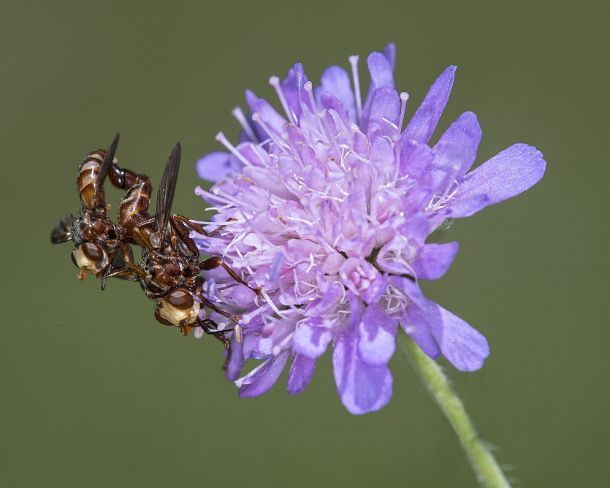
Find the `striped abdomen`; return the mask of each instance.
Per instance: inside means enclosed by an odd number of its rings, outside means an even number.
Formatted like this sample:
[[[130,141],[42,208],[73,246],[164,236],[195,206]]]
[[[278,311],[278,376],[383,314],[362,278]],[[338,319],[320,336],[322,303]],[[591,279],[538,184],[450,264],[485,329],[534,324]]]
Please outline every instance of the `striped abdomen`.
[[[134,239],[137,244],[142,245],[140,241],[143,236],[148,242],[148,237],[151,228],[147,227],[138,228],[140,224],[151,219],[148,210],[152,188],[151,182],[149,178],[130,187],[124,197],[121,201],[119,209],[119,224],[129,231],[130,236]]]
[[[103,188],[97,188],[97,180],[105,153],[104,149],[91,152],[79,165],[77,176],[77,187],[83,207],[92,210],[100,206],[105,206],[105,200]]]

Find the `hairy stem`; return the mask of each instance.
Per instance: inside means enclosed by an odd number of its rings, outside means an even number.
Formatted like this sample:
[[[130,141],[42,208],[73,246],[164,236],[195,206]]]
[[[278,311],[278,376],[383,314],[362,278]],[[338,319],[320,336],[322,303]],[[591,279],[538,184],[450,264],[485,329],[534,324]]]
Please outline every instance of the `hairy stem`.
[[[445,415],[457,435],[481,486],[488,488],[511,488],[496,460],[484,442],[479,436],[461,400],[438,364],[427,356],[408,336],[402,334],[400,347],[409,359],[413,367],[435,401]]]

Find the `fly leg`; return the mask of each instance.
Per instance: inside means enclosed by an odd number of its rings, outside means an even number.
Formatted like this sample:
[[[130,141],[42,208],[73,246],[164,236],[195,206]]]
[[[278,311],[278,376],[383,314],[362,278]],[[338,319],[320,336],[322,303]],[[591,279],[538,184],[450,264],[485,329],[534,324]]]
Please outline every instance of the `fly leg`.
[[[241,317],[234,315],[219,308],[212,302],[203,296],[199,292],[198,296],[204,306],[205,306],[225,317],[230,319],[233,323],[238,323]]]
[[[102,278],[101,285],[102,291],[104,289],[108,278],[118,278],[133,281],[141,281],[146,277],[146,273],[137,265],[133,261],[133,255],[130,246],[119,240],[118,245],[118,249],[112,259],[112,264]]]
[[[232,329],[218,330],[218,326],[213,320],[209,319],[201,319],[195,324],[201,327],[206,334],[211,335],[221,341],[224,345],[225,349],[230,350],[230,343],[225,334],[234,330]]]
[[[191,253],[195,256],[199,254],[199,250],[196,244],[189,234],[189,229],[191,222],[187,219],[178,215],[172,215],[169,219],[170,224],[172,228],[180,240],[184,243]],[[196,230],[199,232],[199,229],[193,229]]]
[[[253,291],[258,295],[260,295],[261,291],[260,287],[254,288],[252,287],[244,280],[229,266],[221,259],[217,257],[212,257],[202,262],[199,266],[201,270],[211,270],[216,268],[221,267],[237,282],[244,285]]]
[[[225,227],[222,225],[213,231],[208,233],[201,224],[196,223],[181,215],[172,215],[169,220],[172,227],[178,237],[194,255],[199,255],[199,250],[189,234],[191,230],[208,237],[212,237],[221,231]]]
[[[179,215],[174,215],[173,218],[174,219],[181,222],[185,226],[207,237],[213,237],[223,230],[225,227],[225,225],[220,225],[214,230],[209,232],[205,230],[202,224],[197,223],[183,216]],[[227,220],[232,221],[238,220],[232,217]]]

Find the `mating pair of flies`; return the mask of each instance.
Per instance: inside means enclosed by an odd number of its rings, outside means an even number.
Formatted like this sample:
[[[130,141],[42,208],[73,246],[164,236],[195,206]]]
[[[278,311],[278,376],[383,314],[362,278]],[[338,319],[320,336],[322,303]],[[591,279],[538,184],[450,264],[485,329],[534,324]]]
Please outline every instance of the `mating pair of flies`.
[[[156,301],[155,318],[164,325],[179,327],[182,335],[187,335],[192,328],[199,327],[205,332],[215,336],[228,346],[227,332],[234,331],[236,339],[240,340],[241,330],[238,324],[239,317],[224,311],[205,297],[202,292],[204,281],[200,271],[222,267],[235,281],[253,289],[242,278],[219,258],[214,257],[200,261],[198,248],[190,235],[191,230],[209,237],[219,230],[209,233],[198,223],[180,215],[170,214],[180,165],[181,147],[179,143],[173,148],[165,168],[157,195],[155,216],[151,216],[148,210],[153,186],[149,177],[118,166],[115,156],[119,138],[117,133],[107,150],[94,150],[78,165],[77,186],[81,202],[81,209],[77,215],[67,214],[52,228],[51,239],[52,243],[73,242],[72,260],[79,269],[78,277],[82,280],[90,273],[101,280],[103,290],[109,277],[139,282],[147,297]],[[117,224],[108,217],[109,206],[105,202],[104,185],[107,178],[113,186],[126,191],[119,207]],[[221,330],[210,318],[201,318],[202,307],[206,307],[231,320],[234,326]],[[133,245],[141,247],[141,258],[139,263],[134,262]]]

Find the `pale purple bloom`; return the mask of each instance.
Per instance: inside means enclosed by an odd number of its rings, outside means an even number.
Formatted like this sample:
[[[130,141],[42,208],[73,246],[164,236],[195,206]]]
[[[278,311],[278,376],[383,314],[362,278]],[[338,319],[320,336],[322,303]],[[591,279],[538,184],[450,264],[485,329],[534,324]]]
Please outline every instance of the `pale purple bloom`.
[[[476,116],[468,111],[452,123],[434,146],[429,144],[449,97],[456,68],[451,66],[440,75],[411,119],[404,123],[408,94],[395,91],[393,77],[395,50],[391,44],[382,52],[373,52],[367,59],[372,85],[363,101],[360,94],[357,57],[350,57],[351,73],[335,65],[323,72],[320,86],[314,87],[297,63],[283,80],[270,78],[279,100],[280,111],[251,92],[245,93],[250,116],[237,109],[233,112],[243,128],[240,143],[234,146],[220,133],[217,138],[230,152],[209,154],[196,164],[200,177],[217,182],[209,192],[196,189],[216,213],[209,229],[218,229],[214,237],[197,239],[203,252],[219,256],[265,293],[259,297],[217,269],[206,276],[215,284],[212,298],[241,315],[245,341],[233,344],[227,375],[236,382],[242,397],[258,396],[273,386],[290,358],[288,392],[300,393],[310,381],[317,360],[332,343],[334,376],[342,402],[351,413],[361,414],[381,409],[392,395],[392,376],[387,364],[395,351],[395,338],[399,325],[432,359],[442,355],[461,372],[479,370],[490,351],[486,339],[464,321],[422,295],[418,281],[442,278],[458,251],[457,243],[426,243],[428,236],[448,218],[461,218],[523,192],[540,180],[546,167],[541,153],[531,146],[516,143],[470,172],[482,134]],[[242,366],[249,357],[261,361],[255,369],[238,379]]]

